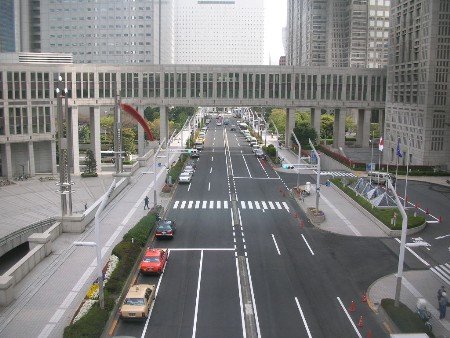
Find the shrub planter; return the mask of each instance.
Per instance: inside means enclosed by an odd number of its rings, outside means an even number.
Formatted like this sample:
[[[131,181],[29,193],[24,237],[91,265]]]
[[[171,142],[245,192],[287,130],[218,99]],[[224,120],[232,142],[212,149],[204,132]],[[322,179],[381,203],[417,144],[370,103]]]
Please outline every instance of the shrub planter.
[[[325,219],[325,214],[320,210],[315,209],[317,208],[312,207],[308,207],[307,210],[307,214],[312,222],[315,224],[319,224],[323,222]]]

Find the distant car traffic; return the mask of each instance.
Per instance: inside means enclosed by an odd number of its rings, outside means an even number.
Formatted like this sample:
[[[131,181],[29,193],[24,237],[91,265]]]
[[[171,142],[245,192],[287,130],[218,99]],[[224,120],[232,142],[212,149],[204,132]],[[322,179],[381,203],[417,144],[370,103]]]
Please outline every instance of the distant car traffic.
[[[155,292],[156,288],[155,285],[144,284],[140,284],[131,286],[120,308],[119,315],[121,319],[128,320],[140,320],[148,318],[150,308],[153,301],[155,297]]]
[[[190,183],[192,179],[192,173],[188,172],[182,172],[179,176],[178,181],[179,179],[179,183]]]
[[[236,131],[236,126],[235,125],[231,125],[230,130],[231,131]]]
[[[158,249],[153,249],[147,248],[146,252],[140,265],[140,272],[144,274],[161,274],[164,270],[168,257],[168,250]]]
[[[155,236],[157,239],[161,239],[166,238],[173,239],[174,235],[176,231],[176,224],[174,220],[162,220],[157,223],[156,227]]]
[[[199,153],[197,149],[192,149],[191,148],[190,153],[191,158],[199,158]]]
[[[191,166],[196,170],[197,168],[196,161],[191,159],[186,161],[186,166]]]
[[[255,152],[255,156],[258,158],[266,158],[266,156],[262,150],[261,149],[257,149]]]
[[[186,165],[184,168],[183,172],[187,172],[192,174],[193,175],[195,171],[195,168],[191,165]]]

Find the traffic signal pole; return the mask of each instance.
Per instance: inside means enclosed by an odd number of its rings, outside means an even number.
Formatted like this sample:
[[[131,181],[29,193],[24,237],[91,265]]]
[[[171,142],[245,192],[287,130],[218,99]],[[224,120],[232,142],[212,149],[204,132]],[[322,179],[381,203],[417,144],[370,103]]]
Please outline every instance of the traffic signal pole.
[[[320,157],[315,148],[313,144],[309,138],[309,143],[317,159],[317,170],[316,189],[316,211],[319,211],[319,207],[320,189]]]

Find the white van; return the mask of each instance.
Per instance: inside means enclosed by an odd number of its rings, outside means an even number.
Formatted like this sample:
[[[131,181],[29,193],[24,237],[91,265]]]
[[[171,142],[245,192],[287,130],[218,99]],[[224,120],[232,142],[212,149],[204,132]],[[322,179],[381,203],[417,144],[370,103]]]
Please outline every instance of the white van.
[[[396,179],[395,175],[386,172],[370,171],[372,172],[368,172],[368,178],[371,178],[373,182],[378,183],[385,185],[387,183],[387,179],[390,178],[393,185],[394,183],[395,185]]]

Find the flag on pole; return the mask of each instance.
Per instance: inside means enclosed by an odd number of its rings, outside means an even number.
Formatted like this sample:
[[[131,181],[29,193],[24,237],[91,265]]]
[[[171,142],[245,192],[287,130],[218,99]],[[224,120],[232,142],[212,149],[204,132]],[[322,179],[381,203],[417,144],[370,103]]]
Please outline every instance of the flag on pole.
[[[402,154],[400,148],[400,138],[398,138],[398,141],[396,153],[398,157],[402,157]]]
[[[379,150],[382,151],[383,151],[384,146],[384,142],[382,137],[381,136],[379,143]]]

